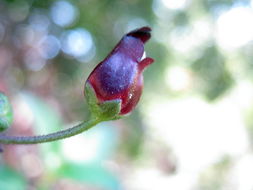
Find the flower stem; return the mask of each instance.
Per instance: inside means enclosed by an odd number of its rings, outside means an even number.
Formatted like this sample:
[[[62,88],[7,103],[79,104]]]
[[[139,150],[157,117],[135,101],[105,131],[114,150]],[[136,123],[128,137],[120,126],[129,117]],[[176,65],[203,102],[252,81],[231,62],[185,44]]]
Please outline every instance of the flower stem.
[[[82,133],[82,132],[87,130],[94,126],[100,122],[101,122],[101,119],[97,118],[93,118],[85,122],[83,122],[71,128],[67,129],[57,132],[45,135],[33,136],[12,136],[0,135],[0,143],[5,144],[36,144],[41,143],[50,142],[62,139],[76,135]]]

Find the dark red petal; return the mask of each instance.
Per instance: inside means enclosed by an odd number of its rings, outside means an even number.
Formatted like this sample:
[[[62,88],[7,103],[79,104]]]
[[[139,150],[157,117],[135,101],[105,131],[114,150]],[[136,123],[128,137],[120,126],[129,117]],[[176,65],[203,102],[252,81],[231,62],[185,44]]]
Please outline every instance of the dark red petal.
[[[144,27],[137,29],[128,33],[127,36],[132,36],[139,39],[144,43],[148,40],[149,40],[151,36],[150,31],[151,33],[151,28],[147,27]]]
[[[138,67],[140,71],[143,71],[143,69],[154,62],[154,59],[153,59],[149,57],[146,58],[142,60],[142,61],[138,63]]]
[[[127,100],[125,104],[122,104],[122,106],[120,114],[123,115],[128,113],[132,111],[136,106],[140,99],[142,93],[143,85],[143,77],[141,73],[140,72],[136,79],[135,84],[132,85],[127,94],[128,95]]]

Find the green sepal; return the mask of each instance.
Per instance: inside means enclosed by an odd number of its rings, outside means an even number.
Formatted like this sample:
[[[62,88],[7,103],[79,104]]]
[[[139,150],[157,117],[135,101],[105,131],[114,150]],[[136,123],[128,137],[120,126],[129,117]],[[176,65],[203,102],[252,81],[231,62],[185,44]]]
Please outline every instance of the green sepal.
[[[93,88],[88,81],[87,83],[86,81],[85,88],[85,95],[90,112],[91,110],[92,117],[96,117],[100,119],[102,121],[111,120],[115,120],[120,118],[121,116],[119,115],[121,108],[121,100],[119,99],[105,101],[101,103],[100,104],[97,98],[97,97]]]
[[[115,120],[120,118],[119,114],[121,109],[121,101],[120,99],[116,99],[114,100],[106,101],[100,104],[99,104],[101,116],[105,119],[103,120]]]
[[[8,99],[4,94],[0,92],[0,132],[4,131],[5,130],[12,124],[13,118],[13,114],[11,105]]]
[[[91,113],[97,115],[95,114],[99,112],[99,108],[98,104],[99,104],[94,90],[92,86],[91,86],[89,82],[86,82],[85,85],[85,94],[84,92],[87,101],[88,107],[89,105],[89,111],[90,109]]]

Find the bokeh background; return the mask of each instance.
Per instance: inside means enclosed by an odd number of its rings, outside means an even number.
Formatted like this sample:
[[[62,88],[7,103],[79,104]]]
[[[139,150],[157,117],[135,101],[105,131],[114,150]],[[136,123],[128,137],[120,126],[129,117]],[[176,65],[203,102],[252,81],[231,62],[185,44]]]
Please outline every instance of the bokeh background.
[[[253,42],[253,1],[247,0],[114,0],[0,0],[0,90],[7,94],[11,100],[14,111],[15,120],[11,128],[5,133],[13,135],[23,135],[44,134],[72,126],[88,118],[88,112],[83,95],[83,85],[90,72],[110,51],[125,33],[133,29],[147,25],[153,28],[153,36],[146,46],[146,55],[156,59],[155,63],[145,71],[145,86],[142,98],[137,108],[127,117],[117,121],[102,123],[85,133],[65,140],[47,144],[24,146],[5,145],[0,156],[0,190],[152,190],[156,189],[163,190],[171,189],[182,190],[253,190],[253,156],[252,152],[253,134]]]

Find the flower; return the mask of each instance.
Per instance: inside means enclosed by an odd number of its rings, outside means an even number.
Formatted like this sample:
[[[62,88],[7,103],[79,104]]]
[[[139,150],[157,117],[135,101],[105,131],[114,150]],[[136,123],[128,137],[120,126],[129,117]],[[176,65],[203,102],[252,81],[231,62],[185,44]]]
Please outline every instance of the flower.
[[[124,115],[130,112],[134,109],[138,102],[142,93],[143,85],[143,70],[149,65],[155,61],[151,58],[147,57],[145,58],[144,46],[145,42],[149,40],[151,36],[151,29],[148,27],[143,27],[132,31],[123,36],[123,37],[120,41],[112,51],[103,61],[99,63],[89,76],[86,82],[90,84],[94,90],[99,103],[103,103],[103,102],[117,99],[121,100],[120,115]]]

